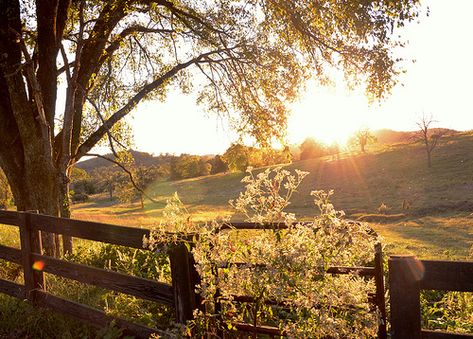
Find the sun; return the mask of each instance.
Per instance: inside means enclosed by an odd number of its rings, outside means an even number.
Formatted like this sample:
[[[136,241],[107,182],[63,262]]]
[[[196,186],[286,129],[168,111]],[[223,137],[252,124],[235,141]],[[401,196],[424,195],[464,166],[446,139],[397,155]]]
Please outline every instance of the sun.
[[[353,133],[353,131],[343,128],[339,126],[335,126],[331,128],[328,128],[324,131],[317,131],[312,135],[308,135],[308,137],[311,137],[327,145],[337,144],[342,147],[346,145],[349,139]]]
[[[310,96],[308,95],[302,100],[292,106],[292,113],[288,120],[288,134],[289,138],[292,143],[299,143],[308,137],[313,138],[328,145],[336,143],[341,147],[345,146],[352,135],[359,129],[364,126],[369,126],[370,120],[369,118],[370,110],[366,99],[362,93],[349,93],[345,90],[337,90],[320,88],[315,91],[315,95]]]

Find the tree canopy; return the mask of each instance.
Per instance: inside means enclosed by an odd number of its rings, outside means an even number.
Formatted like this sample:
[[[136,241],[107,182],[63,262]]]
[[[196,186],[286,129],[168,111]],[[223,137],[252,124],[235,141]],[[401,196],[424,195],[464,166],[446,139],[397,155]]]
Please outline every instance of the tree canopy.
[[[340,1],[226,0],[105,0],[0,0],[0,145],[0,163],[9,181],[19,209],[37,209],[44,213],[67,215],[67,186],[72,166],[102,140],[108,141],[112,147],[119,147],[130,134],[123,132],[123,119],[143,100],[163,100],[172,87],[199,92],[199,102],[209,110],[228,115],[240,132],[250,134],[263,144],[274,137],[283,138],[286,124],[286,104],[296,98],[306,79],[314,76],[321,82],[328,81],[332,67],[343,70],[353,85],[364,82],[370,97],[381,98],[390,92],[399,70],[392,49],[402,43],[392,31],[419,16],[419,2],[415,0]],[[64,96],[59,94],[61,83],[67,86]]]

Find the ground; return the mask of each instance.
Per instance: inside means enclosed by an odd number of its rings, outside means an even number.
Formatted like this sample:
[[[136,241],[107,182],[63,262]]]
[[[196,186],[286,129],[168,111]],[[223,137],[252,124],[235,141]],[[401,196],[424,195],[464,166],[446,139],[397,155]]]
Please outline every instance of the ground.
[[[345,210],[348,218],[367,222],[382,236],[386,254],[413,254],[420,258],[464,259],[468,257],[473,240],[473,132],[466,132],[447,137],[433,153],[433,168],[427,168],[425,153],[420,145],[405,144],[373,146],[366,154],[344,152],[338,160],[328,157],[295,162],[286,166],[289,170],[299,169],[310,172],[292,201],[290,209],[302,219],[309,219],[317,213],[309,194],[314,189],[334,189],[333,201],[336,208]],[[194,221],[206,221],[221,215],[232,216],[232,220],[241,220],[241,216],[233,215],[227,200],[237,197],[242,188],[243,173],[229,173],[179,181],[168,181],[156,182],[148,188],[148,193],[156,199],[157,203],[147,202],[143,210],[138,203],[122,204],[109,200],[105,194],[93,196],[89,202],[73,205],[73,218],[140,227],[150,227],[159,222],[167,199],[177,192],[193,216]],[[24,302],[0,294],[0,338],[48,338],[61,332],[64,338],[103,336],[87,326],[53,312],[37,311]],[[110,313],[143,322],[156,321],[151,315],[166,318],[166,312],[149,311],[138,300],[70,281],[63,281],[50,276],[48,282],[55,293],[105,310]],[[462,315],[449,327],[438,323],[443,319],[452,320],[451,314],[443,318],[439,314],[444,295],[440,294],[427,298],[431,302],[423,301],[423,322],[430,328],[467,330],[471,328],[470,314],[465,307]],[[96,263],[100,267],[108,267],[108,256],[124,258],[123,262],[128,262],[137,254],[105,247],[91,248],[89,244],[76,240],[76,256],[90,264]],[[19,248],[18,227],[0,225],[0,244]],[[1,260],[1,277],[21,282],[21,268]],[[471,294],[465,293],[464,300],[471,300]],[[382,203],[385,207],[383,212],[378,209]]]
[[[333,200],[335,207],[346,212],[349,219],[367,221],[382,236],[388,253],[414,254],[421,258],[465,258],[473,244],[473,132],[464,132],[446,137],[434,151],[432,168],[427,167],[425,152],[421,145],[405,143],[373,146],[366,154],[348,152],[342,153],[340,159],[329,157],[295,162],[285,167],[290,170],[298,169],[310,172],[295,196],[289,209],[302,219],[309,219],[317,213],[309,192],[316,189],[334,190]],[[73,218],[142,227],[151,227],[159,221],[167,199],[176,192],[192,214],[195,221],[205,221],[216,217],[233,215],[227,201],[236,198],[244,186],[241,182],[244,173],[230,173],[170,182],[166,181],[156,182],[148,188],[148,193],[156,199],[158,203],[147,202],[144,210],[138,204],[121,204],[111,201],[104,195],[96,195],[91,201],[73,206]],[[382,215],[378,209],[382,203],[388,208]],[[231,220],[240,220],[241,216],[235,215]]]

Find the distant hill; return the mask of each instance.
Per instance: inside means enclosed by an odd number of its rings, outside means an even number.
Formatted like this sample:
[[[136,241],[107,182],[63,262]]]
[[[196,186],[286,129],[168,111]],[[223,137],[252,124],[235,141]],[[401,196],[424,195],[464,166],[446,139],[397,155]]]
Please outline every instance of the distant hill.
[[[387,144],[408,143],[414,140],[416,132],[414,131],[396,131],[388,129],[379,129],[372,132],[377,139],[377,143],[382,144]],[[458,132],[450,129],[440,128],[432,128],[432,133],[440,132],[441,131],[447,135],[453,135]]]
[[[403,143],[410,142],[415,132],[401,131],[396,131],[388,129],[381,129],[373,131],[373,135],[377,138],[377,142],[381,144],[388,144]]]
[[[131,150],[130,152],[135,160],[135,163],[138,165],[150,166],[155,165],[161,165],[169,163],[171,159],[176,156],[169,154],[164,154],[157,156],[151,154],[146,152],[142,152]],[[90,172],[97,168],[104,167],[110,167],[114,165],[113,163],[101,158],[96,157],[88,160],[82,161],[76,164],[76,167],[86,170],[88,172]],[[109,158],[114,159],[113,153],[104,155]]]
[[[335,189],[333,200],[338,208],[345,209],[348,214],[367,213],[377,213],[377,209],[382,202],[388,206],[390,214],[402,213],[425,214],[449,210],[465,210],[473,211],[473,180],[471,176],[473,172],[473,131],[451,133],[443,138],[433,153],[432,168],[427,168],[425,151],[422,145],[410,143],[402,144],[398,147],[385,146],[375,151],[364,154],[343,153],[338,161],[328,157],[297,161],[285,168],[290,169],[299,169],[310,172],[295,195],[289,209],[299,215],[308,216],[315,212],[310,191],[317,189]],[[226,175],[218,175],[172,182],[160,182],[149,188],[149,193],[157,199],[163,201],[177,191],[184,203],[192,205],[194,209],[205,208],[226,208],[228,200],[236,197],[243,188],[241,181],[244,173],[230,173]],[[397,136],[397,141],[407,140],[407,131],[402,134],[392,133],[391,137]],[[404,210],[405,204],[409,205],[408,210]],[[390,135],[386,132],[383,137]]]

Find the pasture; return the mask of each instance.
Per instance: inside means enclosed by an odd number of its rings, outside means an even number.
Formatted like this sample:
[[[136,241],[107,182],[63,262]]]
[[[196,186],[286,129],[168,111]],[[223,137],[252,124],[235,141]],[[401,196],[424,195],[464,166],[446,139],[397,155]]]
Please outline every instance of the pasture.
[[[336,208],[344,210],[350,219],[365,221],[383,237],[384,251],[388,254],[413,254],[422,259],[466,259],[473,243],[472,201],[473,195],[473,133],[469,132],[448,136],[434,153],[432,169],[426,167],[424,151],[419,145],[405,144],[372,147],[367,154],[343,153],[338,160],[328,157],[295,162],[287,166],[288,170],[298,169],[310,172],[293,198],[289,210],[306,221],[318,213],[309,194],[314,189],[334,189],[333,202]],[[141,209],[138,202],[131,204],[122,204],[109,200],[103,195],[94,196],[90,202],[73,205],[73,217],[78,219],[139,227],[151,227],[160,222],[166,201],[176,192],[192,214],[194,221],[204,221],[220,216],[231,216],[233,221],[240,221],[242,216],[234,215],[227,201],[237,197],[244,187],[241,181],[244,173],[229,173],[178,181],[156,182],[148,188],[148,193],[156,199],[157,203],[146,202],[145,208]],[[27,304],[0,294],[1,303],[0,339],[27,336],[46,338],[60,330],[65,338],[73,338],[79,334],[86,337],[119,336],[120,332],[115,328],[106,329],[100,332],[61,315],[44,311],[39,312]],[[157,322],[166,324],[169,320],[169,315],[165,309],[154,309],[147,304],[119,293],[108,292],[96,287],[49,276],[48,281],[52,290],[56,291],[58,295],[103,309],[108,313],[149,325]],[[137,265],[129,264],[142,259],[140,255],[123,249],[115,249],[93,245],[89,242],[78,240],[72,260],[136,275],[149,274],[150,270],[156,278],[162,277],[165,272],[153,271],[149,263]],[[437,293],[423,300],[422,312],[425,326],[431,328],[469,328],[466,313],[454,324],[441,323],[437,308],[444,299],[444,294]],[[0,225],[0,244],[19,248],[18,229]],[[17,267],[2,262],[2,274],[21,283],[22,277]],[[383,202],[387,207],[383,214],[377,209]],[[470,294],[465,294],[464,299],[470,301]],[[406,200],[409,208],[402,207]],[[108,266],[115,261],[117,266]]]
[[[466,258],[473,243],[473,224],[471,215],[473,211],[473,132],[465,132],[445,137],[433,154],[433,166],[429,169],[426,164],[424,148],[417,144],[374,145],[366,154],[344,152],[338,160],[328,157],[295,162],[287,166],[288,170],[299,169],[310,173],[303,181],[298,192],[294,196],[288,210],[294,213],[303,220],[308,220],[317,213],[310,195],[311,190],[335,190],[332,199],[336,209],[344,210],[348,218],[367,222],[384,237],[387,253],[414,254],[422,258]],[[150,227],[159,222],[167,200],[176,192],[193,216],[193,221],[205,221],[220,216],[232,216],[232,221],[239,221],[242,217],[234,214],[228,204],[229,200],[237,197],[244,187],[240,181],[244,177],[244,173],[229,173],[176,181],[161,181],[150,186],[147,191],[158,203],[146,202],[145,209],[141,209],[138,202],[133,204],[121,204],[111,201],[104,195],[97,195],[91,201],[73,206],[73,218],[120,224],[131,226]],[[377,209],[383,202],[388,208],[383,215]]]

